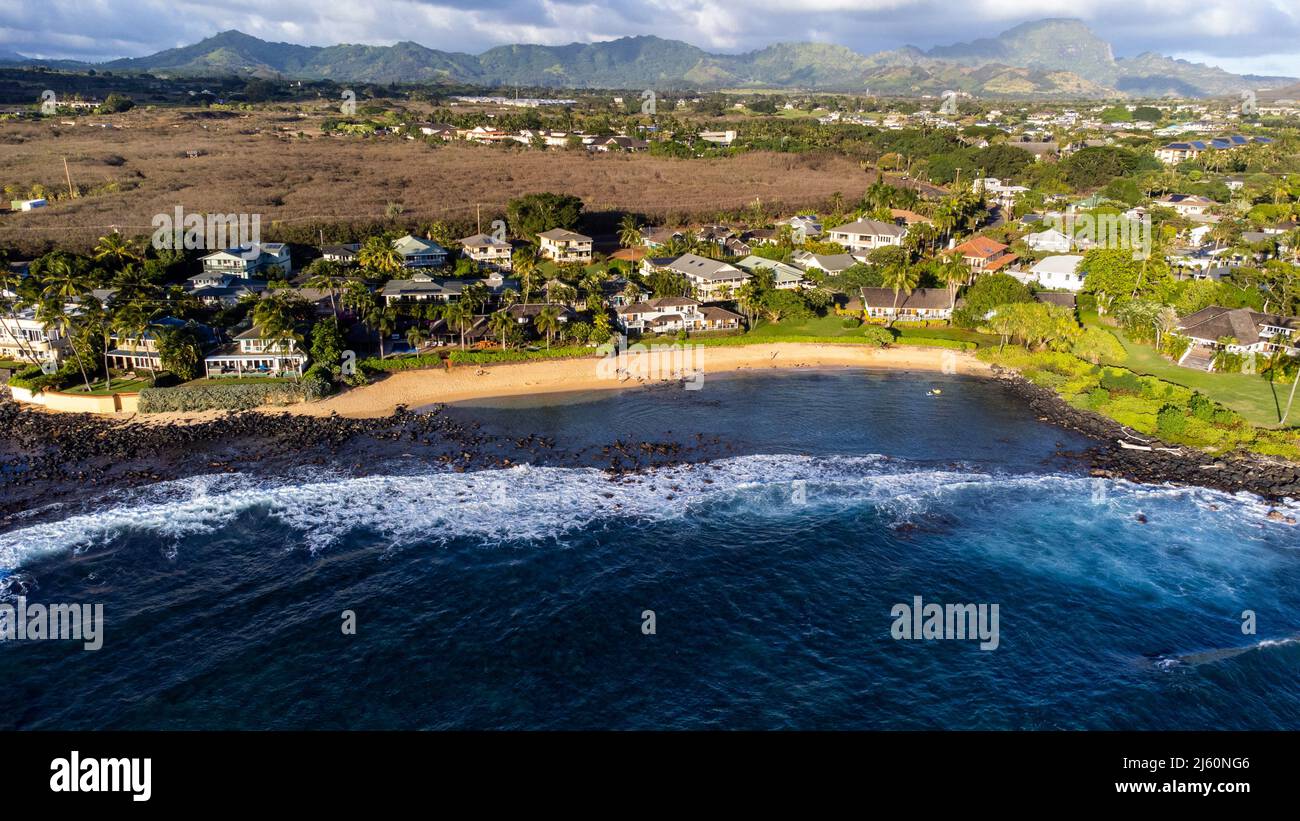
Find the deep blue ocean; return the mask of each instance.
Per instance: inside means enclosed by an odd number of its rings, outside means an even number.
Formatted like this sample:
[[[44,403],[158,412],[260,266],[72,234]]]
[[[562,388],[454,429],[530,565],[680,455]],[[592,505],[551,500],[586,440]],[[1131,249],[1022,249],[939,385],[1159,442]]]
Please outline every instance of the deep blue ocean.
[[[997,383],[955,376],[799,371],[708,380],[700,391],[672,389],[510,400],[450,411],[496,432],[553,436],[559,449],[597,446],[615,439],[718,440],[727,448],[716,460],[614,479],[595,468],[528,466],[457,474],[394,450],[359,477],[316,466],[277,478],[215,475],[104,494],[91,510],[42,510],[0,534],[0,596],[40,602],[100,602],[105,612],[104,647],[92,653],[68,642],[0,642],[0,727],[26,729],[145,728],[426,728],[1163,729],[1300,728],[1300,530],[1266,518],[1270,507],[1252,496],[1094,479],[1057,450],[1080,450],[1087,443],[1044,423]],[[997,604],[1000,616],[996,650],[970,640],[897,640],[890,609],[917,596],[930,603]],[[356,635],[343,634],[343,610],[355,613]],[[1255,613],[1256,633],[1243,633],[1243,610]],[[654,634],[643,632],[646,610],[654,613]]]

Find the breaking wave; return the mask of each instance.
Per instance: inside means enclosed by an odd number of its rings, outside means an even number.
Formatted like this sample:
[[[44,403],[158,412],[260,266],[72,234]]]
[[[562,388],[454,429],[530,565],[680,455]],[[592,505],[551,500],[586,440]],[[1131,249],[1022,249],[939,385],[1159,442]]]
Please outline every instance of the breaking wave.
[[[1040,503],[1053,497],[1080,511],[1057,509],[1058,515],[1094,516],[1088,505],[1068,504],[1091,498],[1094,503],[1140,510],[1145,503],[1187,498],[1205,510],[1231,506],[1231,514],[1264,523],[1269,506],[1257,498],[1196,488],[1155,487],[1059,474],[1001,474],[957,466],[935,468],[878,456],[812,457],[789,455],[753,455],[615,476],[596,469],[526,466],[462,473],[439,469],[354,477],[317,473],[295,480],[267,480],[239,474],[215,474],[162,483],[136,490],[97,511],[13,529],[0,535],[0,575],[47,554],[104,546],[131,534],[147,534],[176,541],[216,531],[245,516],[261,513],[302,533],[302,543],[312,551],[324,549],[359,530],[371,531],[395,547],[468,536],[491,544],[556,539],[579,529],[598,528],[612,521],[653,523],[706,515],[774,518],[832,514],[869,506],[898,528],[920,521],[938,507],[960,500],[974,514],[998,504]]]

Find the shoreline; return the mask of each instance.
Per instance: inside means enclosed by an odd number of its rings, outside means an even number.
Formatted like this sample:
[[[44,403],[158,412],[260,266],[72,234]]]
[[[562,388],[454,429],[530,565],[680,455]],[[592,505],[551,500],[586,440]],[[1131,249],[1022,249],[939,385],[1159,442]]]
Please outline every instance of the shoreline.
[[[115,417],[56,412],[0,401],[0,419],[10,436],[0,451],[0,486],[10,498],[0,508],[0,519],[60,496],[72,497],[209,472],[278,471],[306,465],[331,465],[364,475],[371,454],[400,441],[457,471],[567,458],[549,450],[554,446],[534,437],[520,443],[488,441],[476,428],[450,419],[439,408],[453,403],[512,396],[679,386],[682,379],[617,379],[599,370],[600,357],[585,357],[401,372],[315,403],[237,411],[156,414]],[[704,388],[710,375],[841,368],[899,372],[956,374],[996,380],[1028,405],[1040,422],[1083,435],[1091,443],[1081,451],[1057,451],[1094,477],[1209,488],[1233,493],[1247,491],[1271,502],[1300,498],[1300,464],[1247,455],[1217,456],[1189,448],[1138,450],[1121,447],[1121,440],[1162,448],[1160,441],[1134,434],[1109,418],[1071,406],[1052,391],[1035,385],[1014,371],[980,361],[969,353],[943,348],[905,347],[880,349],[863,346],[813,343],[773,343],[704,348]],[[618,473],[681,461],[708,460],[721,454],[673,442],[642,442],[629,451],[616,442],[617,457],[596,464]]]
[[[372,384],[344,392],[313,403],[276,408],[261,408],[261,412],[322,416],[337,415],[350,418],[372,418],[389,415],[400,406],[414,408],[504,397],[589,391],[622,390],[684,381],[679,378],[652,379],[614,376],[606,359],[591,357],[482,365],[457,365],[450,370],[428,369],[395,372]],[[702,387],[706,388],[709,376],[742,372],[837,367],[992,376],[992,367],[968,353],[946,348],[908,347],[873,348],[865,345],[822,343],[758,343],[751,345],[701,347]]]

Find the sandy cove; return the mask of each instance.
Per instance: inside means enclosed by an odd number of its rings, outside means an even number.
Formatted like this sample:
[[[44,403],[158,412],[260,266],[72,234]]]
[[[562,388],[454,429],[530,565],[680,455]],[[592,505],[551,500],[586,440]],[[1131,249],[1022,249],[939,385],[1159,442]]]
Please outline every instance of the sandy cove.
[[[428,405],[498,397],[561,392],[633,388],[652,384],[651,380],[609,378],[601,373],[612,369],[607,362],[599,371],[600,357],[557,360],[542,360],[486,366],[458,365],[448,369],[429,369],[397,372],[373,384],[348,391],[322,401],[266,411],[319,415],[335,413],[347,417],[374,417],[390,415],[399,404],[414,408]],[[705,385],[709,377],[733,372],[799,368],[842,367],[942,372],[983,375],[991,373],[991,368],[971,355],[949,349],[918,347],[873,348],[868,346],[800,343],[778,343],[737,346],[704,347],[701,351]]]

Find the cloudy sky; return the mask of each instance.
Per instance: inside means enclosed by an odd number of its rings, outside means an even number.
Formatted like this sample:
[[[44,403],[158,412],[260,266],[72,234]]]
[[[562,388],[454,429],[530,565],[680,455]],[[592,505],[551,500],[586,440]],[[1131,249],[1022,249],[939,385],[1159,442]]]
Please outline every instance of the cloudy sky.
[[[388,44],[407,39],[435,49],[475,52],[509,42],[560,44],[646,34],[682,40],[716,52],[746,51],[780,41],[806,40],[838,43],[865,53],[911,44],[924,48],[993,35],[1018,23],[1048,17],[1082,18],[1113,44],[1117,57],[1152,51],[1218,65],[1233,71],[1300,76],[1300,3],[1295,0],[904,0],[345,0],[224,0],[204,3],[191,0],[4,0],[0,5],[0,49],[36,56],[98,60],[122,56],[139,56],[194,42],[222,30],[236,29],[264,39],[314,45],[345,43]]]

